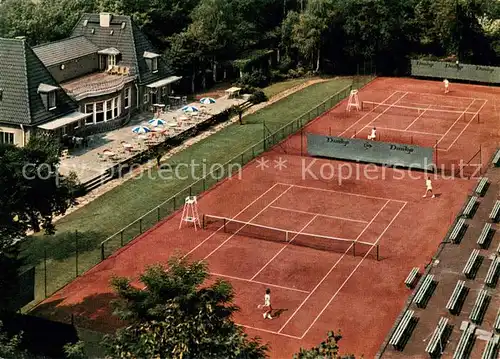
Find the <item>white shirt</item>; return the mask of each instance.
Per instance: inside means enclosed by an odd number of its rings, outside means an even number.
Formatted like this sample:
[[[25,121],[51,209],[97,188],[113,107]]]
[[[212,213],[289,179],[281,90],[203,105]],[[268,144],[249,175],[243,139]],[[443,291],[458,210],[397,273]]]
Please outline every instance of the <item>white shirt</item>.
[[[430,179],[426,179],[426,188],[428,189],[432,189],[432,183]]]
[[[443,82],[444,82],[445,87],[448,87],[449,86],[449,82],[446,78]]]
[[[264,299],[264,305],[266,306],[270,306],[271,300],[270,294],[265,294]]]
[[[371,132],[371,137],[376,137],[376,129],[372,129]]]

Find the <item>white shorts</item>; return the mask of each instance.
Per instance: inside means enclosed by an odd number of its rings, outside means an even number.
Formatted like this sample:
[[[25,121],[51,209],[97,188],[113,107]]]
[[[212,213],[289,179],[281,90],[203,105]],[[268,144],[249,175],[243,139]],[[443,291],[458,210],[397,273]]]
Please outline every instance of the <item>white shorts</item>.
[[[427,186],[427,191],[432,191],[432,187],[430,185],[428,188]]]

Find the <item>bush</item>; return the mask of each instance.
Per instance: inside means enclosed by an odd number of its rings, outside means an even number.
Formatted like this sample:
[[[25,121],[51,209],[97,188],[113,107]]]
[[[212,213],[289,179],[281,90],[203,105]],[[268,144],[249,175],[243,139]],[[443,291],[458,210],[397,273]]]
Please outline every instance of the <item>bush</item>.
[[[246,85],[242,85],[240,92],[240,94],[251,94],[255,93],[258,89],[254,87]]]
[[[262,90],[258,89],[250,96],[249,101],[253,103],[254,105],[262,102],[266,102],[268,99],[264,92]]]
[[[269,76],[265,74],[260,70],[257,70],[250,73],[246,73],[238,80],[238,84],[241,86],[264,87],[268,85],[270,80]]]

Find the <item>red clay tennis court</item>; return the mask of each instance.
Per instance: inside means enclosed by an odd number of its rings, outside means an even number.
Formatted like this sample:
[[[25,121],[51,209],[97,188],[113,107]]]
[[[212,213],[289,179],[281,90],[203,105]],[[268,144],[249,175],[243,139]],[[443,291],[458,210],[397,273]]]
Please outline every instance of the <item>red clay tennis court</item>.
[[[205,215],[205,229],[196,231],[190,226],[179,230],[180,212],[173,215],[61,290],[42,304],[40,312],[74,313],[90,329],[110,330],[120,324],[111,318],[108,302],[110,298],[109,279],[115,275],[137,278],[147,265],[166,262],[171,255],[181,253],[189,258],[206,260],[213,278],[225,278],[236,289],[236,303],[242,309],[234,318],[252,336],[258,336],[271,345],[271,358],[290,358],[299,348],[317,345],[325,336],[327,331],[340,329],[344,337],[341,343],[341,352],[374,357],[409,294],[403,282],[410,268],[427,264],[462,204],[467,192],[476,183],[467,179],[437,177],[433,180],[437,198],[422,198],[424,173],[403,171],[376,166],[297,156],[292,150],[300,141],[300,134],[292,137],[282,146],[247,164],[238,176],[224,181],[198,198],[199,212]],[[432,131],[433,137],[414,137],[414,143],[442,138],[443,157],[450,162],[475,152],[472,143],[485,138],[482,156],[488,157],[498,140],[498,134],[491,134],[495,118],[491,93],[480,94],[483,88],[455,85],[457,89],[452,95],[462,96],[458,89],[471,98],[488,98],[484,106],[464,108],[465,119],[446,117],[440,121],[449,125],[430,126],[431,120],[423,116],[409,120],[410,113],[398,115],[365,109],[358,113],[345,114],[346,101],[312,123],[304,130],[324,133],[328,131],[366,134],[375,121],[383,141],[387,135],[402,142],[408,131],[385,132],[382,128],[411,128],[412,133]],[[381,103],[392,93],[402,106],[410,104],[402,100],[436,103],[442,86],[433,82],[402,79],[377,79],[360,91],[361,100]],[[266,321],[257,305],[262,303],[265,288],[270,288],[276,317]],[[421,89],[423,98],[410,95],[409,87],[414,93]],[[480,121],[466,116],[473,111],[479,115]]]

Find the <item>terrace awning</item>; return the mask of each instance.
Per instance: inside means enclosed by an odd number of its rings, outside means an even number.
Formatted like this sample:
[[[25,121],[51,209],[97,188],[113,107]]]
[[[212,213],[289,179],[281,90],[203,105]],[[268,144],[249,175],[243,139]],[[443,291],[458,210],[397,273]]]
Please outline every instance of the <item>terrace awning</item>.
[[[42,125],[38,126],[40,128],[46,130],[54,130],[78,121],[91,115],[93,114],[85,114],[77,111],[75,112],[74,112]]]
[[[171,76],[157,81],[147,85],[145,85],[149,88],[160,88],[167,85],[175,82],[183,78],[181,77],[183,76]]]

